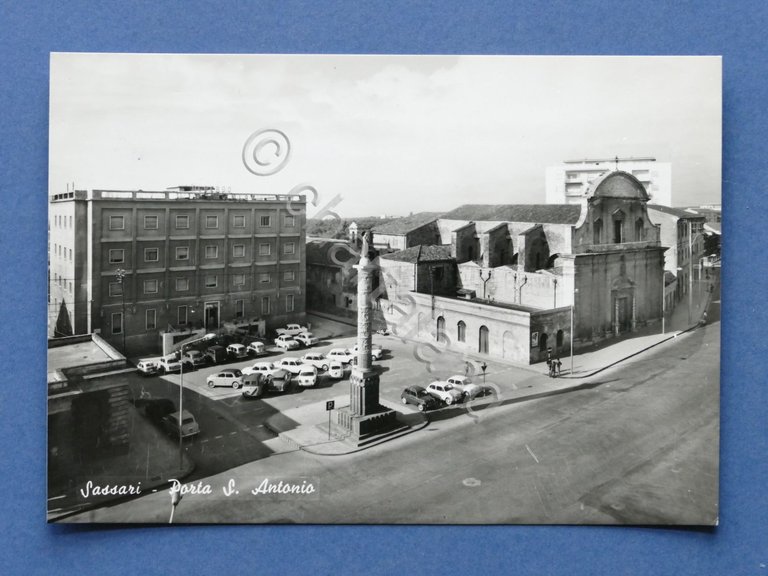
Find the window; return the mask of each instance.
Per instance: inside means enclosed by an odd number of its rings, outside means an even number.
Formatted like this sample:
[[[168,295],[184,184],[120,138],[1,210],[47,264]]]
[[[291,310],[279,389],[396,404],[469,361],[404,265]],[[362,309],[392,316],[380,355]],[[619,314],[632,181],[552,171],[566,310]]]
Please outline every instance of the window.
[[[109,217],[109,230],[122,230],[125,228],[124,217],[122,216],[113,216],[115,215]]]
[[[155,330],[157,325],[156,320],[157,315],[155,309],[147,309],[145,313],[145,330]]]
[[[241,299],[237,300],[235,300],[235,317],[237,318],[241,318],[245,316],[244,311],[244,305],[245,301]]]
[[[123,316],[121,312],[111,314],[112,334],[121,334],[123,331]]]
[[[245,217],[244,215],[234,215],[233,218],[233,227],[238,228],[245,228],[246,224]]]
[[[189,215],[176,215],[175,220],[175,224],[177,229],[189,229]]]
[[[295,253],[295,243],[291,242],[289,242],[285,244],[284,245],[283,253],[287,255],[291,255]]]
[[[124,249],[109,249],[109,263],[112,264],[124,263]]]
[[[110,282],[109,285],[109,297],[120,296],[123,294],[123,288],[122,283],[116,282]]]
[[[175,249],[176,260],[189,260],[189,246],[177,246]]]
[[[157,215],[144,215],[144,230],[154,230],[158,229],[159,219]]]
[[[436,333],[436,340],[439,342],[445,342],[445,319],[442,315],[437,318]]]
[[[261,216],[260,219],[260,226],[263,227],[269,227],[271,224],[271,216]]]
[[[143,285],[143,290],[144,294],[156,294],[158,291],[158,280],[144,280]]]
[[[602,219],[596,219],[593,224],[593,244],[601,244],[602,228]]]
[[[295,225],[295,217],[292,215],[285,215],[284,218],[284,226],[287,227],[294,227]]]
[[[262,297],[261,302],[261,311],[262,315],[266,315],[270,314],[270,298],[268,297]]]
[[[233,277],[233,285],[236,286],[244,286],[245,284],[245,274],[234,274]]]
[[[69,256],[69,260],[72,261],[73,257],[72,248],[68,249]]]
[[[69,227],[72,228],[73,226],[73,218],[70,214],[69,219]]]
[[[207,229],[213,229],[218,228],[218,216],[216,215],[207,215],[205,220]]]
[[[286,296],[286,312],[290,312],[294,311],[295,301],[294,295],[290,294]]]
[[[73,286],[72,281],[69,281],[68,284],[68,289],[71,294],[73,290]]]
[[[205,258],[208,259],[214,259],[218,257],[218,246],[216,245],[207,245],[205,248]]]
[[[459,321],[457,325],[457,341],[461,342],[465,342],[466,340],[466,325],[463,321]]]
[[[635,223],[635,240],[640,241],[644,239],[644,227],[642,218],[638,218]]]
[[[285,271],[283,277],[285,282],[291,282],[295,280],[295,272],[293,271]]]
[[[267,243],[261,243],[263,244],[259,244],[259,255],[270,255],[271,253],[271,245]]]
[[[623,222],[620,220],[614,220],[614,243],[618,244],[622,242],[622,236]]]
[[[189,290],[189,278],[176,278],[175,285],[176,291],[181,292]]]
[[[144,262],[158,262],[159,258],[159,250],[156,248],[146,248],[144,251]]]
[[[233,245],[233,249],[232,256],[235,258],[240,258],[245,257],[245,245],[241,244],[235,244],[237,245]]]
[[[215,275],[206,275],[205,278],[205,287],[210,288],[218,287],[217,286],[217,276]]]
[[[269,273],[260,273],[259,276],[259,282],[262,283],[270,283],[271,281],[271,274]]]
[[[179,306],[177,309],[177,321],[178,325],[182,326],[187,324],[188,312],[188,306]]]

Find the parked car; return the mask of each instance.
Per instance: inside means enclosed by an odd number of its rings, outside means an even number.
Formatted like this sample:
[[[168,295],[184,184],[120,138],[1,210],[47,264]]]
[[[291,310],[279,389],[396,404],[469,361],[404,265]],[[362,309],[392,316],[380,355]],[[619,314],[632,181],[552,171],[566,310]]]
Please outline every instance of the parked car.
[[[289,357],[284,357],[277,361],[275,364],[276,367],[281,368],[289,372],[294,375],[298,374],[302,366],[302,362],[301,359]]]
[[[348,349],[336,348],[338,349],[333,349],[328,352],[327,357],[330,360],[335,360],[343,364],[349,364],[354,359],[355,355]]]
[[[291,373],[281,368],[270,362],[257,362],[251,366],[243,369],[242,374],[247,375],[257,373],[262,374],[267,381],[286,379],[290,379]]]
[[[294,336],[293,338],[302,345],[306,347],[312,346],[317,343],[319,339],[309,332],[303,332],[299,334]]]
[[[440,401],[432,395],[424,388],[420,386],[412,386],[405,388],[401,394],[401,400],[403,404],[412,404],[416,405],[419,411],[423,411],[439,407]]]
[[[259,341],[252,341],[247,347],[247,351],[250,355],[254,356],[258,356],[262,355],[266,353],[266,347],[263,342]]]
[[[343,364],[337,361],[331,361],[328,367],[328,371],[327,373],[330,378],[337,379],[343,379],[345,375],[345,370]]]
[[[295,336],[304,332],[309,332],[308,328],[300,326],[299,324],[287,324],[286,328],[280,328],[276,329],[276,333],[279,335]]]
[[[219,345],[215,345],[207,348],[204,355],[208,364],[219,364],[227,361],[228,357],[227,352],[225,347]]]
[[[315,366],[307,364],[302,364],[298,373],[297,381],[300,386],[307,387],[311,387],[316,385],[318,381],[318,372]]]
[[[471,384],[465,388],[464,392],[464,396],[466,400],[472,400],[476,398],[490,397],[494,397],[497,395],[497,391],[492,386],[484,385]]]
[[[463,396],[466,396],[465,392],[468,386],[472,385],[472,381],[468,377],[461,375],[455,375],[446,379],[446,381],[453,386],[453,387],[461,392]]]
[[[372,343],[371,352],[372,358],[376,360],[380,360],[383,354],[383,347],[373,344]],[[357,355],[358,350],[358,346],[356,343],[351,350],[353,354]]]
[[[435,381],[428,385],[426,389],[428,393],[429,393],[448,405],[462,401],[463,393],[455,388],[447,382]]]
[[[159,370],[164,373],[172,373],[181,371],[181,364],[178,354],[175,353],[168,355],[161,358],[158,364]],[[185,361],[184,369],[191,369],[192,365],[187,361]]]
[[[213,388],[219,386],[226,386],[238,389],[243,385],[243,373],[238,369],[229,369],[209,376],[206,381],[209,388]]]
[[[175,405],[173,401],[168,399],[161,398],[159,399],[149,399],[144,401],[144,413],[151,422],[158,425],[162,424],[163,419],[168,415],[176,411]]]
[[[232,360],[237,360],[248,357],[248,352],[246,346],[238,343],[234,343],[227,346],[226,350],[228,358]]]
[[[162,422],[167,432],[178,437],[185,438],[199,434],[199,426],[194,417],[190,412],[186,410],[182,410],[181,419],[178,411],[169,414],[163,418]]]
[[[202,367],[206,364],[206,359],[204,355],[198,350],[190,350],[184,353],[184,357],[188,364],[194,369]]]
[[[288,350],[299,348],[299,343],[292,336],[286,335],[282,335],[275,339],[274,344],[278,347]]]
[[[137,364],[137,370],[141,375],[146,376],[157,375],[160,371],[160,358],[156,358],[152,359],[144,359],[140,360]]]
[[[329,361],[323,354],[319,353],[308,353],[301,356],[301,361],[305,364],[309,364],[317,368],[322,370],[327,371],[329,367]]]
[[[285,377],[274,379],[259,373],[255,373],[244,375],[242,392],[242,396],[248,398],[259,398],[265,393],[270,391],[281,392],[289,392],[292,387],[292,380],[289,378],[290,374],[282,370],[280,371]]]

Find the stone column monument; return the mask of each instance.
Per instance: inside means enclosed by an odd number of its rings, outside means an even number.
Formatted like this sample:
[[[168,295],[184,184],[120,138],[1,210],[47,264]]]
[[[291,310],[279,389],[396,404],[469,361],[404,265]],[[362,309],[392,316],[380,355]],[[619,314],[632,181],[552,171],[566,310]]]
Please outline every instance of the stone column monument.
[[[340,409],[338,413],[338,424],[349,432],[349,440],[360,444],[373,437],[390,431],[400,426],[395,411],[379,405],[379,387],[380,377],[378,369],[373,366],[371,353],[372,335],[372,306],[370,297],[372,290],[372,278],[378,267],[369,261],[369,238],[367,234],[363,237],[360,263],[354,267],[358,270],[358,289],[357,293],[358,313],[357,340],[358,348],[356,362],[353,366],[350,378],[350,403],[348,408]]]

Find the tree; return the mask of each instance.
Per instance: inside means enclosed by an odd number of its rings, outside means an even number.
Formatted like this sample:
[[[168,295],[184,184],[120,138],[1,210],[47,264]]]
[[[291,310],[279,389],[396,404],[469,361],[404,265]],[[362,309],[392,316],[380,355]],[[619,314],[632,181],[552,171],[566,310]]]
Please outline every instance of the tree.
[[[57,319],[54,332],[54,337],[73,336],[73,330],[65,300],[62,300]]]

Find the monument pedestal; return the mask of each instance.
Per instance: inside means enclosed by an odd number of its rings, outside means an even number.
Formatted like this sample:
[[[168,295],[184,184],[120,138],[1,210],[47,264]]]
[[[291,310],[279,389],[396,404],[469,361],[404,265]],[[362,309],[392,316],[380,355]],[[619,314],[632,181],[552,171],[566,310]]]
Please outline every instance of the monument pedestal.
[[[337,411],[337,424],[349,434],[347,441],[356,445],[361,446],[378,439],[390,433],[400,430],[404,425],[397,420],[397,412],[379,404],[379,375],[373,370],[360,370],[354,367],[350,379],[350,406]]]

